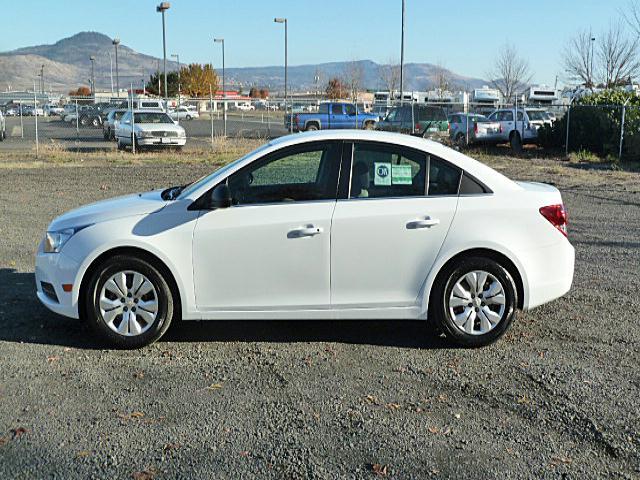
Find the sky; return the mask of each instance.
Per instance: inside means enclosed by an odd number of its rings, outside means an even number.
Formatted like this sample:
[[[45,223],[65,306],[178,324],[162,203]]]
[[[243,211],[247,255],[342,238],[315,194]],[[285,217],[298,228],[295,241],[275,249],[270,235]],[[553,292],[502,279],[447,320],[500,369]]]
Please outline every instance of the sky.
[[[167,32],[167,55],[178,53],[182,62],[213,62],[215,67],[220,65],[220,45],[212,42],[213,37],[225,37],[225,61],[227,67],[279,65],[283,63],[284,38],[283,25],[273,23],[273,17],[288,17],[289,65],[295,65],[367,59],[380,63],[400,62],[401,0],[174,0],[166,14]],[[534,82],[553,86],[557,75],[562,86],[562,49],[570,38],[583,29],[592,30],[595,37],[617,19],[631,0],[531,0],[527,1],[477,0],[437,1],[433,0],[406,0],[405,45],[405,62],[439,64],[461,75],[485,78],[501,46],[510,42],[530,64]],[[154,10],[159,0],[98,1],[94,0],[63,0],[56,2],[41,0],[2,0],[4,20],[0,40],[0,52],[27,46],[52,43],[81,31],[94,31],[121,38],[122,43],[139,52],[162,57],[161,16]]]

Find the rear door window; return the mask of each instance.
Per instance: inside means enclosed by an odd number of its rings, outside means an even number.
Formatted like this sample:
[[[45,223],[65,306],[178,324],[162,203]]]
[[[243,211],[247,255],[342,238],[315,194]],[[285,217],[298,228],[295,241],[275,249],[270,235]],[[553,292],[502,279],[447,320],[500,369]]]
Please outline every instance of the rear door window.
[[[343,106],[340,104],[333,104],[331,108],[331,113],[334,115],[342,115],[343,113]]]

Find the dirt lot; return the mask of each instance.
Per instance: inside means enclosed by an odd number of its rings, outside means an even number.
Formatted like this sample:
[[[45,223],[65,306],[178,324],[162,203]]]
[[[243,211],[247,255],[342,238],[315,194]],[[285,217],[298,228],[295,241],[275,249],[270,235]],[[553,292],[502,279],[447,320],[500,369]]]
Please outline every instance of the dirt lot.
[[[94,158],[53,166],[12,160],[12,167],[0,166],[0,478],[139,478],[568,478],[638,478],[640,474],[640,317],[640,183],[638,174],[580,168],[549,161],[502,157],[485,159],[513,178],[542,180],[560,186],[570,215],[570,237],[578,252],[575,286],[567,297],[518,317],[511,332],[493,347],[472,351],[453,348],[419,322],[232,322],[188,323],[175,327],[164,340],[149,348],[135,352],[101,350],[79,322],[56,316],[39,305],[34,294],[33,253],[50,219],[68,209],[104,197],[180,183],[197,177],[213,168],[205,163],[172,164],[141,158],[131,165]]]

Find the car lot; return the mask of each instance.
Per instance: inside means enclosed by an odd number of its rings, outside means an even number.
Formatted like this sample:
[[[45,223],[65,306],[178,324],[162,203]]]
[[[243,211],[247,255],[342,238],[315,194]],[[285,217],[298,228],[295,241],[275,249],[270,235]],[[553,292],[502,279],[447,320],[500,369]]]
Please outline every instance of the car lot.
[[[513,329],[497,345],[479,350],[457,350],[426,330],[421,322],[219,322],[182,325],[153,347],[133,352],[102,350],[78,322],[53,315],[36,302],[33,283],[33,253],[48,222],[63,211],[101,198],[193,180],[211,169],[211,165],[113,165],[7,168],[0,167],[0,433],[0,478],[129,478],[135,473],[152,477],[376,478],[386,473],[387,478],[636,478],[640,472],[640,424],[638,412],[640,327],[637,317],[640,261],[640,190],[636,174],[576,168],[548,161],[502,157],[490,161],[512,178],[552,182],[561,189],[570,217],[569,232],[577,254],[575,285],[567,297],[517,318]]]
[[[74,124],[67,124],[56,117],[52,118],[38,117],[38,133],[40,146],[47,146],[53,143],[66,150],[116,150],[115,142],[104,141],[102,128],[80,127],[77,131]],[[272,118],[268,121],[259,114],[247,115],[242,115],[233,114],[228,116],[227,127],[227,135],[232,137],[261,138],[280,136],[287,133],[281,116],[276,119]],[[35,145],[35,117],[23,117],[24,139],[20,135],[20,117],[6,117],[7,140],[0,145],[1,150],[31,150]],[[180,125],[185,128],[188,140],[185,148],[200,148],[210,142],[211,132],[211,119],[202,117],[198,119],[180,121]],[[224,127],[224,122],[221,115],[220,119],[214,117],[214,136],[223,135]]]

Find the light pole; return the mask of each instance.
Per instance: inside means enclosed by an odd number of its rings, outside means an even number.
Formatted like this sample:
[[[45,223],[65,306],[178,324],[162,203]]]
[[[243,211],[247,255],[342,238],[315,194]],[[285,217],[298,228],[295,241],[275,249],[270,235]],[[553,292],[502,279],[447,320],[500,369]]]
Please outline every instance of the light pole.
[[[120,44],[120,40],[119,38],[115,38],[111,41],[115,48],[115,54],[116,76],[116,91],[119,99],[119,80],[118,59],[118,45]]]
[[[91,92],[93,97],[95,98],[95,77],[94,72],[95,58],[94,56],[90,56],[91,66]]]
[[[284,86],[285,115],[286,116],[287,112],[287,105],[288,83],[288,27],[288,22],[287,18],[276,17],[274,20],[275,23],[283,23],[285,32],[284,43],[284,57],[285,55],[284,64],[285,73]],[[292,132],[293,126],[290,121],[290,128]]]
[[[180,65],[179,54],[172,54],[171,56],[172,58],[176,58],[178,66],[178,109],[181,105],[181,80]],[[177,122],[179,123],[179,116],[180,114],[179,111],[176,117]]]
[[[40,79],[41,83],[41,92],[44,96],[45,87],[44,76],[44,69],[45,65],[43,63],[41,66],[40,77],[42,78]]]
[[[222,84],[223,100],[223,113],[224,135],[226,138],[227,132],[227,115],[226,92],[225,69],[225,47],[224,38],[214,38],[214,43],[220,43],[222,50],[222,74],[223,80]]]
[[[405,23],[405,0],[402,0],[402,15],[401,38],[401,44],[400,67],[400,92],[401,104],[403,103],[404,97],[403,93],[404,85],[404,77],[403,73],[404,65],[404,45]]]
[[[168,96],[167,83],[166,57],[166,40],[165,17],[165,11],[170,8],[170,2],[162,2],[156,7],[156,11],[162,14],[163,45],[163,59],[164,81],[164,90],[165,110],[167,107]]]
[[[593,66],[594,46],[596,38],[592,36],[591,35],[590,41],[591,39],[591,46],[590,67],[590,71],[589,76],[590,86],[593,91],[594,84],[593,79]]]
[[[108,52],[108,53],[110,60],[110,79],[111,95],[113,96],[114,91],[113,78],[113,58],[111,52]]]

